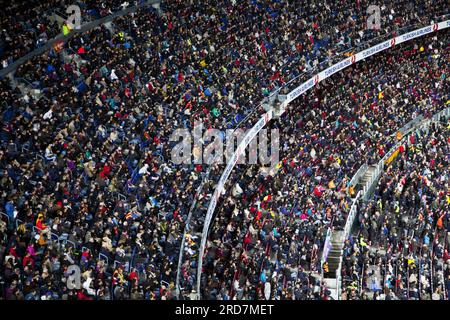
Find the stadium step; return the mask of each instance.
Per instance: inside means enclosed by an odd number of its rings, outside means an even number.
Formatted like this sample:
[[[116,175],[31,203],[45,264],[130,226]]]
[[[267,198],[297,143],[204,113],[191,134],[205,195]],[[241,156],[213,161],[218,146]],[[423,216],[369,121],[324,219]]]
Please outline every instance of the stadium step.
[[[376,166],[372,165],[368,167],[361,180],[362,182],[366,182],[369,181],[373,174],[376,168]]]
[[[24,95],[28,94],[31,90],[32,89],[28,87],[24,84],[22,83],[18,83],[17,82],[16,87],[19,88],[20,92]]]
[[[332,266],[336,266],[337,267],[339,265],[340,261],[340,257],[332,257],[327,261],[328,263],[329,269],[332,270],[336,270],[332,268]]]
[[[308,274],[309,274],[313,277],[317,279],[321,279],[321,274],[320,274],[316,271],[303,271]]]
[[[376,166],[374,165],[370,165],[365,172],[362,177],[359,181],[356,187],[357,191],[362,190],[367,186],[367,183],[371,181],[374,175],[376,170]],[[365,193],[364,199],[366,199],[371,195],[372,189],[373,188],[369,188],[369,190],[366,190],[366,195]],[[369,186],[367,187],[371,187],[373,186]]]
[[[333,256],[340,257],[342,253],[342,250],[339,248],[335,248],[337,249],[332,248],[329,253],[329,256]]]
[[[36,102],[37,101],[43,97],[43,94],[41,90],[37,89],[32,89],[30,92],[30,94],[33,98]]]
[[[328,272],[324,274],[324,280],[328,289],[331,293],[331,297],[336,300],[338,299],[339,291],[336,284],[337,278],[336,272],[338,269],[342,259],[344,242],[344,232],[341,230],[333,230],[330,237],[331,247],[328,253],[327,260],[328,268]]]
[[[338,242],[343,241],[343,237],[344,233],[343,231],[333,231],[332,236],[331,234],[331,239],[332,243],[333,241]]]
[[[159,16],[160,14],[160,17],[163,13],[163,10],[161,8],[160,3],[154,3],[156,4],[152,4],[152,7],[157,10]]]
[[[332,247],[335,248],[342,248],[344,243],[343,241],[332,240],[331,243]]]

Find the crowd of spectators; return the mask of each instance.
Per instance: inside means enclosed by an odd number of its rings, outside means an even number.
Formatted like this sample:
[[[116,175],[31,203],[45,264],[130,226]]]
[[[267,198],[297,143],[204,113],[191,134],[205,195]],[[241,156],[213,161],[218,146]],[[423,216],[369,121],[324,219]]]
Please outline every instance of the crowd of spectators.
[[[0,16],[0,58],[1,64],[0,69],[6,67],[24,55],[42,46],[48,41],[63,33],[64,20],[70,15],[66,11],[70,5],[77,5],[80,9],[80,16],[82,24],[107,16],[113,13],[126,8],[132,4],[141,4],[144,0],[136,1],[113,0],[99,1],[88,0],[75,2],[64,0],[30,0],[22,1],[0,1],[2,9]],[[57,20],[54,15],[58,15]]]
[[[179,249],[189,208],[203,179],[207,180],[205,190],[211,189],[221,172],[221,166],[214,167],[208,179],[206,165],[176,165],[171,162],[169,137],[175,128],[191,128],[196,120],[218,129],[233,128],[254,112],[245,124],[250,126],[261,110],[254,108],[262,98],[284,83],[332,56],[368,38],[390,33],[402,26],[419,22],[427,24],[445,9],[445,1],[426,2],[408,11],[399,0],[383,8],[396,23],[376,31],[364,31],[365,3],[348,1],[320,6],[313,3],[278,1],[217,1],[189,2],[181,1],[163,1],[161,13],[150,7],[114,20],[111,26],[102,25],[70,39],[60,51],[53,49],[21,65],[14,73],[39,91],[38,97],[17,87],[7,79],[1,80],[2,124],[0,158],[0,182],[2,215],[0,249],[2,295],[7,299],[174,299]],[[373,132],[381,131],[371,139],[368,131],[369,148],[389,130],[385,125],[399,126],[404,121],[385,103],[377,104],[379,93],[370,74],[372,67],[360,64],[361,75],[345,72],[329,86],[339,86],[341,96],[353,97],[356,105],[374,99],[371,117],[361,105],[355,125],[343,126],[352,108],[324,94],[330,90],[325,83],[320,85],[308,109],[302,100],[282,120],[292,124],[284,129],[283,150],[293,156],[299,141],[304,140],[303,156],[314,153],[316,167],[306,168],[303,177],[298,172],[299,165],[284,162],[282,180],[259,190],[262,180],[253,181],[258,169],[250,167],[248,179],[235,190],[237,199],[246,190],[244,205],[252,212],[271,207],[295,214],[310,206],[312,214],[330,206],[326,219],[330,221],[332,213],[345,207],[345,197],[339,194],[347,178],[368,153],[365,147],[344,161],[343,150],[358,145],[343,138],[350,130],[371,124]],[[315,271],[326,223],[314,223],[313,218],[296,221],[291,215],[273,222],[263,217],[248,230],[230,223],[220,210],[219,218],[230,231],[224,239],[238,244],[248,234],[245,246],[235,253],[235,262],[264,260],[264,277],[256,268],[248,268],[254,279],[270,277],[274,287],[279,282],[290,283],[292,289],[280,293],[283,297],[320,298],[320,283],[309,271]],[[404,78],[395,80],[414,86],[405,93],[408,99],[429,100],[419,107],[409,102],[402,103],[405,119],[440,105],[448,86],[445,76],[447,52],[435,38],[431,48],[424,42],[425,49],[411,47],[409,56],[378,60],[374,58],[370,62],[393,65],[405,61],[409,67]],[[324,133],[314,123],[319,112],[331,126],[336,126],[336,139],[343,142],[327,155],[334,171],[318,162],[325,149],[312,150],[306,143]],[[335,173],[336,202],[315,207],[307,192],[299,198],[298,191],[314,184],[306,182],[310,176],[326,181]],[[239,281],[235,288],[224,286],[223,298],[261,297],[261,291],[253,293]],[[183,285],[187,298],[193,291],[195,261],[189,258],[183,266]],[[67,282],[73,263],[82,269],[82,290],[67,289]],[[242,277],[224,262],[219,272],[237,280]],[[333,106],[327,100],[337,103],[343,110],[323,115],[319,108]],[[204,190],[198,205],[203,211],[210,195]],[[413,60],[417,55],[422,62],[422,71],[414,71]],[[404,98],[399,88],[388,87],[385,94],[400,94],[399,101]],[[266,193],[267,199],[255,204],[255,192]],[[223,207],[230,213],[234,210],[232,196]],[[311,129],[311,135],[300,137],[298,127]],[[199,237],[191,233],[189,243],[198,247]],[[293,271],[286,277],[274,272],[275,268]],[[275,196],[279,189],[284,198],[274,206]],[[290,183],[298,178],[298,190],[288,188]],[[314,197],[320,198],[325,191],[317,186]],[[32,41],[24,37],[25,48],[33,49]],[[266,292],[276,298],[279,294],[269,288]],[[264,228],[260,243],[253,243]],[[298,240],[306,244],[296,252]],[[269,259],[260,251],[268,247]],[[236,220],[245,221],[239,211]],[[99,16],[112,13],[106,8]],[[377,112],[384,114],[383,120],[377,118]],[[331,32],[330,25],[336,25],[335,33]],[[14,58],[26,52],[14,52]],[[294,242],[290,236],[297,231]],[[422,14],[403,14],[414,11]]]
[[[372,201],[362,205],[358,223],[353,236],[345,243],[342,273],[344,293],[342,299],[407,300],[447,300],[450,287],[450,255],[448,254],[450,225],[449,221],[450,203],[449,183],[450,139],[450,120],[448,118],[409,135],[408,139],[400,148],[400,152],[386,170],[379,182]]]
[[[31,51],[41,46],[60,32],[59,28],[56,22],[51,22],[49,18],[50,10],[55,7],[59,1],[56,0],[43,2],[38,0],[20,1],[16,2],[6,1],[1,2],[2,9],[0,15],[0,60],[2,64],[0,68],[4,68],[19,58]]]
[[[222,198],[210,235],[208,253],[204,265],[205,281],[202,286],[206,298],[214,298],[225,291],[252,299],[263,298],[266,284],[270,283],[272,299],[288,299],[298,285],[312,295],[314,282],[305,287],[305,278],[313,271],[320,273],[320,251],[323,247],[327,228],[333,220],[333,227],[343,227],[355,191],[349,183],[351,178],[362,164],[376,164],[396,142],[396,131],[419,114],[428,117],[443,108],[449,99],[448,66],[448,32],[440,39],[429,37],[387,52],[346,70],[321,83],[303,99],[293,104],[282,118],[271,125],[281,131],[280,163],[273,174],[267,175],[256,165],[242,168],[230,184],[231,193]]]
[[[351,21],[360,21],[359,26],[346,20],[347,16],[339,14],[342,3],[337,2],[324,7],[320,5],[311,4],[304,6],[293,5],[294,8],[302,8],[298,11],[289,11],[293,6],[287,6],[287,11],[280,10],[284,14],[288,14],[288,18],[281,20],[288,24],[281,31],[288,30],[300,30],[304,32],[289,32],[288,37],[293,35],[295,39],[290,41],[286,36],[282,39],[282,44],[289,42],[290,46],[283,52],[282,56],[289,57],[282,63],[278,63],[281,67],[266,71],[274,73],[270,78],[274,85],[268,88],[262,87],[263,97],[271,90],[290,82],[294,79],[301,79],[299,75],[316,70],[318,66],[336,61],[332,57],[342,58],[342,54],[349,49],[353,50],[365,40],[391,35],[402,26],[408,25],[407,21],[414,23],[436,21],[431,16],[439,12],[445,12],[445,5],[437,4],[436,11],[430,16],[429,14],[419,15],[412,14],[402,23],[398,23],[403,19],[395,19],[397,24],[391,23],[395,15],[401,12],[411,12],[406,3],[397,3],[390,6],[389,20],[382,20],[383,26],[379,31],[367,30],[364,26],[364,20],[356,13],[363,14],[364,3],[359,7],[354,7],[356,3],[344,6],[353,14]],[[212,167],[210,175],[211,179],[206,180],[205,186],[194,207],[193,220],[190,224],[190,229],[196,238],[200,235],[208,203],[218,178],[223,170],[224,166],[217,165]],[[189,293],[195,280],[195,271],[197,266],[194,260],[198,253],[199,241],[187,241],[190,243],[183,261],[183,273],[185,281],[182,287],[187,287]],[[330,29],[324,24],[315,24],[316,15],[310,15],[318,9],[323,9],[317,11],[321,18],[329,21],[333,21],[340,26],[335,33],[329,34]],[[419,5],[421,12],[430,11],[426,9],[430,4]],[[289,27],[290,21],[300,21],[293,29]],[[263,52],[267,45],[267,39],[259,49]],[[334,46],[334,41],[341,43],[340,50]],[[386,6],[381,6],[382,12],[386,13],[389,11]],[[266,34],[270,37],[275,36],[280,33],[272,32]],[[270,44],[277,43],[277,38],[272,42],[269,37]],[[245,109],[240,120],[248,113]],[[278,19],[275,27],[282,25]],[[235,72],[242,74],[242,67]],[[263,83],[260,78],[256,85]],[[193,234],[188,234],[190,240]],[[297,41],[301,45],[295,45]],[[252,99],[252,103],[256,100]]]

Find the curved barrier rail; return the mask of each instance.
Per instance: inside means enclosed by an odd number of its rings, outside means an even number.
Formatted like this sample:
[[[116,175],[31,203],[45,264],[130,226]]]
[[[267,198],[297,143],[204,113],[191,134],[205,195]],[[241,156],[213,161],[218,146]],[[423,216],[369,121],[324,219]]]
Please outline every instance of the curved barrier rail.
[[[404,42],[442,30],[450,27],[450,19],[442,22],[436,23],[395,37],[357,53],[339,62],[320,72],[309,79],[287,94],[284,101],[280,104],[280,115],[284,113],[288,105],[302,94],[312,88],[320,82],[345,68],[350,66],[359,61],[364,60],[373,55],[393,47]],[[198,299],[200,296],[200,289],[203,258],[205,248],[210,224],[219,198],[224,188],[226,182],[239,157],[242,156],[249,144],[253,139],[265,126],[274,116],[274,111],[271,109],[263,115],[260,119],[247,133],[232,156],[223,173],[211,198],[204,224],[198,259],[196,286]]]

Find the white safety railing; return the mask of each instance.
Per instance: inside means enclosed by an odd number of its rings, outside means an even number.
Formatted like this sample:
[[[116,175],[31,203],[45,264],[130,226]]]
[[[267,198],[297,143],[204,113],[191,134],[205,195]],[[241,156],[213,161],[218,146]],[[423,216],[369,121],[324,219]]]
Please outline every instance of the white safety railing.
[[[351,228],[354,222],[358,209],[358,202],[361,197],[363,193],[362,191],[359,191],[352,204],[345,224],[344,231],[343,235],[344,239],[348,239],[350,234]]]
[[[329,251],[330,251],[331,247],[331,240],[332,230],[332,226],[330,226],[327,230],[327,232],[323,250],[322,252],[321,265],[322,266],[323,266],[327,259]],[[322,269],[322,276],[323,274],[323,267]]]

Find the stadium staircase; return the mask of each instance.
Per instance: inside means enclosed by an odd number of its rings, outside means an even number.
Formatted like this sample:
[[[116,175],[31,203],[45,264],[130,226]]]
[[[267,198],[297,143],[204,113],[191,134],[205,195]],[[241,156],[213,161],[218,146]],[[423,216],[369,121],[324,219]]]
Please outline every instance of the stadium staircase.
[[[363,190],[365,186],[370,186],[372,187],[366,190],[365,191],[364,198],[365,200],[369,198],[374,190],[373,190],[376,184],[370,183],[370,182],[374,180],[374,176],[376,173],[376,165],[371,165],[369,166],[368,166],[366,171],[360,180],[356,187],[356,192]]]
[[[338,285],[339,281],[337,279],[340,272],[341,258],[342,260],[344,241],[344,231],[334,230],[331,236],[331,248],[328,255],[327,260],[328,268],[328,272],[324,274],[324,278],[323,280],[327,288],[331,292],[331,296],[334,300],[338,300],[338,294],[339,290]]]
[[[340,300],[339,296],[341,291],[341,270],[344,244],[345,240],[345,230],[334,230],[332,232],[330,238],[330,250],[327,256],[326,260],[328,267],[328,272],[323,272],[323,281],[326,287],[330,292],[330,296],[335,300]],[[355,191],[358,193],[362,192],[365,200],[372,194],[374,187],[374,182],[379,174],[376,165],[363,165],[361,173],[356,174],[355,185]]]

